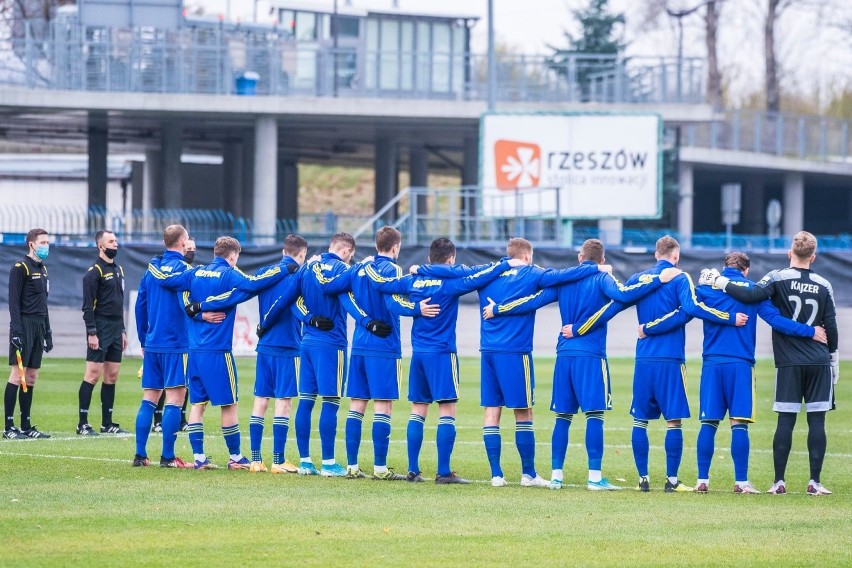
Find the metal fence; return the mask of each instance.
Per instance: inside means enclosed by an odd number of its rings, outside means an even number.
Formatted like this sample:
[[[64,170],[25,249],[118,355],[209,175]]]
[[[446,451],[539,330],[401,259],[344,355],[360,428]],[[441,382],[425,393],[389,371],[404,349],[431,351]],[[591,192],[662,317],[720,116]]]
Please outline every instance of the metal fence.
[[[485,55],[436,51],[377,51],[330,48],[300,44],[285,29],[194,24],[173,30],[82,27],[74,17],[46,23],[42,21],[20,22],[7,41],[0,44],[0,84],[63,90],[205,94],[308,95],[314,96],[424,98],[484,101],[487,97],[487,63]],[[542,55],[497,55],[497,101],[549,101],[633,103],[703,102],[704,64],[700,58],[627,58],[609,55],[570,55],[556,59]],[[257,75],[256,84],[236,81],[249,71]]]

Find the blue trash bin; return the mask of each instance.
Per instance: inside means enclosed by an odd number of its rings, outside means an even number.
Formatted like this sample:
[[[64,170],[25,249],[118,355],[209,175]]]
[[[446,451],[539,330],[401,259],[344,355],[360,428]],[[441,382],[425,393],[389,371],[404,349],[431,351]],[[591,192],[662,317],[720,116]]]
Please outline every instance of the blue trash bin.
[[[251,71],[244,71],[236,75],[235,84],[235,95],[250,96],[256,95],[256,87],[260,77],[258,73]]]

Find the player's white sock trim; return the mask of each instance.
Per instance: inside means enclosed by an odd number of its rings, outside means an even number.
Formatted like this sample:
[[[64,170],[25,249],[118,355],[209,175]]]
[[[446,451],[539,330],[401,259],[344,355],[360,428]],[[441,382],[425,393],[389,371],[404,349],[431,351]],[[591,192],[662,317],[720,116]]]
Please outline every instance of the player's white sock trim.
[[[194,454],[194,459],[197,461],[202,462],[206,460],[207,459],[205,454],[203,453],[199,454]]]
[[[602,475],[600,470],[589,470],[588,475],[588,480],[592,482],[600,482],[602,478]]]
[[[323,459],[322,461],[322,465],[334,465],[335,463],[335,459],[331,458],[333,459]]]
[[[374,466],[374,473],[380,474],[385,473],[389,470],[388,469],[387,466]]]
[[[671,477],[673,476],[668,476],[667,478],[669,482],[673,485],[676,485],[678,481],[678,477],[677,476]]]
[[[554,469],[553,471],[552,469],[551,479],[560,480],[558,481],[563,481],[563,470],[561,469]]]

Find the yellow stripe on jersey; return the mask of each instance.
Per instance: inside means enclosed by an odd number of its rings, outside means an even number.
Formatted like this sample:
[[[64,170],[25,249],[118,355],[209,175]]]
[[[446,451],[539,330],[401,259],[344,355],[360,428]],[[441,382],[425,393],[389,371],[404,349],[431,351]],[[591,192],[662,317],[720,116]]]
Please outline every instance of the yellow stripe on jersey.
[[[684,363],[681,363],[680,367],[684,389],[686,392],[687,386],[687,374],[686,367]]]
[[[530,359],[528,355],[524,353],[523,357],[524,375],[526,396],[527,408],[532,408],[533,403],[530,367]]]
[[[607,363],[605,359],[601,359],[602,374],[605,397],[606,397],[606,405],[607,409],[611,409],[612,405],[612,398],[609,385],[610,378],[609,377]]]
[[[236,377],[233,364],[233,361],[230,353],[225,353],[225,359],[229,377],[231,391],[233,400],[236,401],[237,399],[237,388]]]
[[[334,280],[334,277],[330,278],[325,276],[322,271],[320,264],[318,262],[311,265],[311,268],[320,284],[327,284]]]
[[[230,297],[236,290],[236,288],[232,289],[219,295],[213,295],[209,296],[204,300],[207,301],[224,300]]]
[[[240,270],[237,266],[233,268],[237,273],[250,280],[255,281],[262,280],[273,276],[281,272],[280,266],[276,266],[269,269],[258,275],[249,275]]]
[[[341,396],[343,387],[344,363],[344,350],[338,350],[337,382],[337,396]]]
[[[408,300],[404,295],[394,294],[391,296],[393,301],[406,308],[410,309],[414,309],[415,305],[413,301]]]
[[[602,307],[595,313],[585,322],[581,325],[577,331],[578,336],[585,334],[591,327],[601,316],[606,310],[613,302],[611,299],[609,302]]]
[[[542,294],[544,290],[539,290],[539,291],[531,295],[526,296],[505,304],[498,305],[496,308],[496,313],[505,313],[510,311],[536,298]]]
[[[306,315],[310,312],[309,311],[304,301],[303,295],[302,297],[301,295],[297,298],[296,303],[297,309],[299,310],[302,315]]]
[[[730,319],[730,313],[712,308],[699,301],[697,297],[692,279],[688,273],[684,272],[688,282],[691,296],[694,304],[703,310],[716,316],[721,319],[726,321]]]
[[[372,280],[378,283],[390,282],[395,280],[399,278],[390,278],[382,276],[372,265],[368,264],[369,265],[365,265],[365,272],[368,277]]]
[[[368,314],[357,304],[354,294],[350,291],[348,294],[349,299],[362,317],[367,317]]]
[[[659,278],[659,274],[644,274],[639,277],[639,281],[631,285],[625,285],[621,283],[618,279],[611,275],[617,286],[620,291],[624,292],[629,291],[646,286],[652,283]]]
[[[643,324],[646,329],[660,324],[660,323],[673,316],[679,312],[680,308],[674,310],[657,319],[650,322]]]

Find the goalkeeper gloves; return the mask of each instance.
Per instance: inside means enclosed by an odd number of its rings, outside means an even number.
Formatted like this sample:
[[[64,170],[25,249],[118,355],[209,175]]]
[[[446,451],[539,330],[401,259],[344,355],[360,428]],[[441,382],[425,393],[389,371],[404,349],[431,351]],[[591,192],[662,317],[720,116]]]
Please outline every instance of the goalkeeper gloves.
[[[292,274],[298,271],[300,267],[297,263],[289,262],[287,264],[287,269],[289,274]]]
[[[323,316],[312,316],[309,322],[309,325],[321,331],[326,332],[333,330],[334,325],[331,319]]]
[[[379,337],[383,338],[387,337],[391,334],[392,330],[391,326],[384,322],[379,320],[373,320],[369,321],[366,325],[367,330],[371,333]]]
[[[44,350],[47,354],[48,353],[52,350],[54,345],[53,346],[52,332],[47,332],[45,336],[44,343]]]
[[[260,323],[258,323],[256,327],[256,334],[259,340],[263,336],[266,330],[264,329]]]
[[[22,338],[18,335],[12,335],[10,338],[10,342],[13,347],[18,351],[23,352],[24,346],[23,348],[23,343]]]
[[[701,270],[701,271],[698,283],[700,285],[708,285],[712,286],[720,276],[720,274],[718,270],[714,268],[710,269],[706,268]]]

